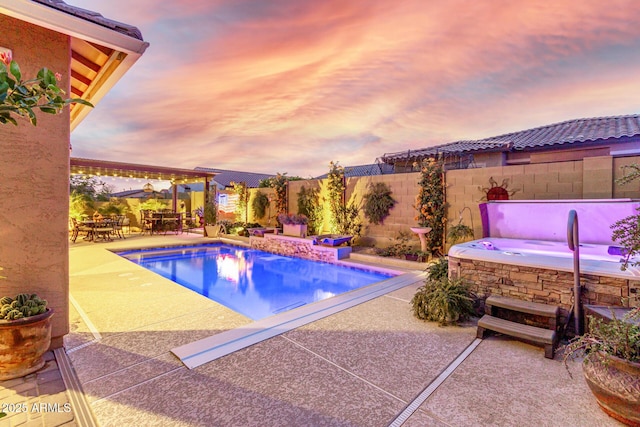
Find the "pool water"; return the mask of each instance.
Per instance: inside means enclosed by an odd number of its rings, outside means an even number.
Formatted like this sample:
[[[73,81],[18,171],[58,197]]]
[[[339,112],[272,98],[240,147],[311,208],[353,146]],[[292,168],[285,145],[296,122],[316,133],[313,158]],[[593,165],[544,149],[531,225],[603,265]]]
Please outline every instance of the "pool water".
[[[394,276],[390,274],[284,256],[253,249],[223,244],[212,244],[173,248],[150,249],[118,252],[119,255],[254,320],[258,320],[378,282]]]

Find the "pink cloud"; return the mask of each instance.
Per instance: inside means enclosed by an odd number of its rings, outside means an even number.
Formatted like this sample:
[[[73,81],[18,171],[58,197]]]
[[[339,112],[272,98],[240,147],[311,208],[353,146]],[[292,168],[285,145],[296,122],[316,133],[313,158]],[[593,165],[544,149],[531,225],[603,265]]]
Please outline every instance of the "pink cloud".
[[[91,157],[119,160],[141,157],[140,161],[184,167],[207,166],[305,175],[325,173],[329,160],[339,160],[343,165],[369,163],[384,153],[470,138],[480,138],[573,118],[638,112],[638,103],[630,94],[638,92],[634,77],[640,70],[637,53],[640,49],[640,9],[632,1],[583,1],[578,8],[573,1],[492,2],[356,1],[237,1],[141,2],[69,0],[72,4],[98,11],[106,16],[139,26],[151,46],[140,61],[73,134],[74,150]]]

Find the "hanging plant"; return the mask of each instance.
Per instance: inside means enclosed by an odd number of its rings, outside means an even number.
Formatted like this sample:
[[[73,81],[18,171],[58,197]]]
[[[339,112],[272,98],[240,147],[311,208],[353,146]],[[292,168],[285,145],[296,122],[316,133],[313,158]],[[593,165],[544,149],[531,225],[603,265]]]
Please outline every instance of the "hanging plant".
[[[267,207],[269,206],[269,199],[267,195],[258,190],[255,195],[252,201],[252,208],[255,218],[260,219],[264,218],[266,214]]]
[[[396,201],[391,196],[391,191],[387,184],[382,182],[376,183],[368,183],[369,192],[363,196],[364,203],[363,208],[365,217],[373,224],[382,224],[384,219],[390,214],[390,210],[395,205]]]
[[[452,226],[448,228],[447,236],[448,240],[453,244],[457,243],[457,242],[468,238],[472,239],[474,238],[473,223],[473,218],[471,215],[471,222],[472,226],[470,227],[464,224],[463,223],[463,212],[467,209],[472,216],[470,207],[465,206],[459,212],[459,220],[457,224]]]
[[[446,221],[446,210],[444,190],[444,170],[442,161],[430,158],[424,160],[421,165],[419,184],[419,190],[414,207],[418,210],[418,214],[415,219],[421,227],[430,227],[431,231],[426,234],[427,244],[428,250],[435,256],[443,254],[443,240]]]
[[[457,243],[459,241],[469,238],[473,239],[474,236],[473,229],[466,225],[461,223],[459,223],[450,227],[448,231],[447,236],[448,240],[453,244]]]

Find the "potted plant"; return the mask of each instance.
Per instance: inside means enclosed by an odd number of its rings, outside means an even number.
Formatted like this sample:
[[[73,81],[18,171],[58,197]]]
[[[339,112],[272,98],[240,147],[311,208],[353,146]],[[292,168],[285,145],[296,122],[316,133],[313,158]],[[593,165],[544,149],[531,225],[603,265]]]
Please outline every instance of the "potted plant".
[[[402,231],[397,234],[395,238],[390,240],[394,242],[384,248],[376,248],[375,251],[376,255],[386,257],[405,258],[405,253],[414,250],[409,247],[408,242],[410,237],[407,232]]]
[[[43,355],[48,350],[51,340],[51,325],[50,320],[54,310],[47,308],[47,301],[40,298],[35,294],[19,294],[14,297],[5,296],[0,299],[0,381],[21,377],[36,371],[43,367],[44,363]]]
[[[585,355],[582,365],[585,378],[600,407],[609,415],[628,425],[640,426],[640,307],[632,308],[621,318],[617,318],[612,311],[612,320],[597,319],[588,315],[588,327],[586,333],[573,339],[564,349],[564,361]],[[621,269],[625,270],[629,265],[638,266],[637,257],[640,253],[640,209],[638,212],[620,220],[611,225],[612,239],[624,248]],[[633,164],[625,167],[632,170],[616,181],[619,185],[628,183],[640,177],[640,166]]]
[[[220,226],[216,225],[217,221],[217,205],[214,193],[209,198],[209,200],[205,204],[203,208],[203,215],[205,232],[205,236],[210,237],[217,237],[220,231]]]
[[[404,257],[406,260],[413,261],[418,261],[419,257],[419,253],[421,253],[421,251],[416,249],[411,248],[407,248],[404,252]]]
[[[640,306],[628,311],[621,319],[615,316],[609,321],[589,316],[588,332],[572,340],[564,348],[564,362],[568,369],[567,360],[585,356],[582,364],[584,377],[602,410],[612,417],[626,424],[634,426],[640,426]]]
[[[307,233],[307,229],[308,219],[305,215],[299,214],[279,214],[277,218],[279,222],[283,225],[283,234],[285,235],[297,237],[306,237]]]

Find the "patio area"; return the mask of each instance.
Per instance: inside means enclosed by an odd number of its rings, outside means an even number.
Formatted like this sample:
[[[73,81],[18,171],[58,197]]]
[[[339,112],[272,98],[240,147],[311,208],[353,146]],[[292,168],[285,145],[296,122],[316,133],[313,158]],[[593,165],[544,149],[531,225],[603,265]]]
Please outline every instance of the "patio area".
[[[56,355],[69,361],[81,390],[81,403],[72,403],[73,413],[82,413],[84,406],[100,426],[291,426],[475,426],[558,425],[621,426],[601,411],[586,384],[578,363],[571,362],[572,379],[559,358],[545,360],[542,349],[499,336],[477,341],[474,321],[459,327],[442,327],[413,318],[409,303],[421,281],[189,370],[169,350],[226,330],[249,324],[251,320],[116,255],[107,250],[211,241],[195,234],[159,236],[137,236],[109,243],[78,242],[70,247],[70,334],[65,337],[65,351]],[[76,417],[77,426],[87,424]]]

